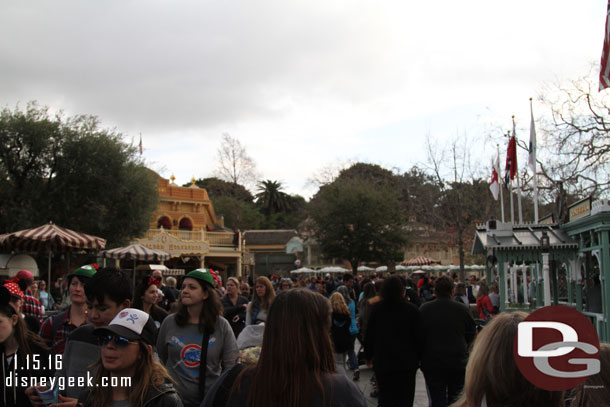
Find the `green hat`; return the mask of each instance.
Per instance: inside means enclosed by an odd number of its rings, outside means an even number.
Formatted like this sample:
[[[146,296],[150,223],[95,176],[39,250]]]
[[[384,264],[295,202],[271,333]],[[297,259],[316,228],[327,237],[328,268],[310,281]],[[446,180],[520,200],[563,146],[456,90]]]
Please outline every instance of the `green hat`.
[[[89,278],[93,277],[97,270],[94,266],[95,265],[84,265],[76,270],[68,276],[69,281],[72,277],[77,276],[79,276]]]
[[[198,279],[207,283],[212,287],[214,287],[214,278],[210,269],[202,268],[191,271],[184,278],[188,277]]]

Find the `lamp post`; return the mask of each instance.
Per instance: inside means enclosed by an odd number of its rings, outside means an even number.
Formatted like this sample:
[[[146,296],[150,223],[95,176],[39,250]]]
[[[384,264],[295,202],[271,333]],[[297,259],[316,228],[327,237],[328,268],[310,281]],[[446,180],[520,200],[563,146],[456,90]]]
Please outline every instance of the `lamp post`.
[[[540,241],[541,250],[542,254],[543,272],[543,279],[544,301],[544,306],[548,306],[551,305],[550,273],[549,266],[549,262],[550,240],[548,235],[546,231],[543,231]]]

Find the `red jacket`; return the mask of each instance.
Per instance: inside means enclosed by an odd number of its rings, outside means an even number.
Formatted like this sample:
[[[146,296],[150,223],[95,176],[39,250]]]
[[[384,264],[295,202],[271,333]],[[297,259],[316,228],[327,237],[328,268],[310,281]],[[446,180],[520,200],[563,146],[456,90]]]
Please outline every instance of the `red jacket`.
[[[493,314],[493,307],[490,299],[488,295],[485,295],[477,299],[476,306],[477,304],[477,310],[479,314],[479,318],[485,320],[490,318]],[[488,311],[487,313],[484,311]]]

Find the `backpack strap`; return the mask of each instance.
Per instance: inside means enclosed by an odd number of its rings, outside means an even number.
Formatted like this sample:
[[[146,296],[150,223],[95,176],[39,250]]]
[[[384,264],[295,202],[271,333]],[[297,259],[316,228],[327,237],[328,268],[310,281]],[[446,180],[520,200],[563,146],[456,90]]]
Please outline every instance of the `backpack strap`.
[[[49,317],[51,320],[51,335],[52,347],[54,347],[57,342],[55,339],[55,336],[57,332],[61,326],[61,324],[65,316],[65,313],[69,311],[69,310],[62,312]]]
[[[202,342],[200,355],[199,378],[199,393],[203,400],[205,393],[205,386],[207,366],[207,357],[210,334],[207,328],[205,328],[203,337]]]
[[[213,402],[212,407],[225,407],[228,401],[232,387],[236,379],[239,374],[246,366],[245,364],[239,363],[232,367],[220,385],[217,389]]]

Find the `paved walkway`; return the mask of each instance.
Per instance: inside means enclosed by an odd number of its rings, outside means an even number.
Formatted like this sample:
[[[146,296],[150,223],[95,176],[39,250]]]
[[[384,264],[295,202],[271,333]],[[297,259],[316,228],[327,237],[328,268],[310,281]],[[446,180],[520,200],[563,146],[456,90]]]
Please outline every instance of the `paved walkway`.
[[[377,399],[369,396],[373,389],[370,379],[373,373],[372,370],[363,365],[360,366],[361,371],[360,380],[355,382],[365,395],[369,407],[373,407],[377,406]],[[429,405],[427,393],[423,373],[418,369],[416,380],[416,389],[415,394],[414,407],[428,407]],[[351,380],[351,372],[348,371],[349,377]]]

